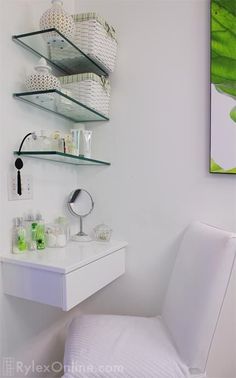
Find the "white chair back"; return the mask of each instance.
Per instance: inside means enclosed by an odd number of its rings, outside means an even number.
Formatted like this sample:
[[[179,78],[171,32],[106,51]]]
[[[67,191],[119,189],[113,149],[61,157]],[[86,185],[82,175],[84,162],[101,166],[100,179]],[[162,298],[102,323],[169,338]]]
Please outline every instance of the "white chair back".
[[[162,318],[172,337],[178,351],[182,359],[187,365],[192,373],[204,373],[212,341],[232,271],[235,258],[236,248],[236,235],[199,222],[195,222],[187,228],[182,241],[170,281],[163,307],[162,314]]]

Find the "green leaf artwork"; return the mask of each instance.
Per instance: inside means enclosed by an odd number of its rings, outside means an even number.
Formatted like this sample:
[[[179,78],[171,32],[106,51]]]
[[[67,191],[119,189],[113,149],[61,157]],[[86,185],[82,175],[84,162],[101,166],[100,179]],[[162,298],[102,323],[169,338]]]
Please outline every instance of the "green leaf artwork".
[[[211,82],[215,84],[216,89],[223,94],[231,96],[236,100],[236,0],[212,0],[211,9],[211,53]],[[235,121],[235,114],[232,119]]]
[[[235,174],[236,172],[236,168],[231,168],[233,169],[226,170],[221,167],[212,159],[211,160],[211,164],[210,169],[212,173],[224,173]]]
[[[211,0],[211,84],[217,94],[218,93],[223,96],[228,96],[232,101],[231,109],[226,110],[227,116],[231,123],[236,126],[236,0]],[[216,163],[215,159],[211,155],[210,172],[215,173],[236,173],[236,163],[232,162],[231,169],[224,169],[221,164]],[[215,134],[211,136],[211,143],[212,145],[216,134],[218,139],[220,134],[213,130],[214,125],[212,123],[212,130]],[[219,114],[219,109],[216,108],[216,103],[212,99],[212,107],[215,106],[215,109],[211,108],[213,113],[216,109]],[[214,152],[219,149],[221,153],[223,148],[221,145],[217,150],[215,147]],[[222,124],[222,127],[228,127],[228,123],[227,126]],[[227,144],[223,147],[227,149]],[[220,146],[219,140],[217,142]],[[233,104],[235,100],[235,105]]]

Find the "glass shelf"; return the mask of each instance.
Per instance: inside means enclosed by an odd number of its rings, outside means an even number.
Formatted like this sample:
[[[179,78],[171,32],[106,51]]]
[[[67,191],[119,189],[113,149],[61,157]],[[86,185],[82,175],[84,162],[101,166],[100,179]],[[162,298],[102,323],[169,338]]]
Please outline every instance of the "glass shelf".
[[[22,152],[15,151],[14,154],[19,156],[23,156],[51,161],[70,164],[77,165],[110,165],[110,163],[108,162],[90,158],[86,158],[82,156],[78,156],[64,153],[56,151],[20,151]]]
[[[13,96],[18,99],[28,103],[42,109],[55,113],[62,117],[70,120],[76,122],[88,122],[110,120],[104,115],[103,115],[72,98],[57,90],[49,90],[45,91],[39,91],[31,92],[15,93]]]
[[[69,40],[55,28],[44,30],[18,35],[14,35],[11,39],[28,50],[41,57],[43,57],[57,69],[61,71],[65,74],[73,74],[89,72],[95,73],[99,75],[108,76],[107,71],[91,58],[81,51],[74,43]]]

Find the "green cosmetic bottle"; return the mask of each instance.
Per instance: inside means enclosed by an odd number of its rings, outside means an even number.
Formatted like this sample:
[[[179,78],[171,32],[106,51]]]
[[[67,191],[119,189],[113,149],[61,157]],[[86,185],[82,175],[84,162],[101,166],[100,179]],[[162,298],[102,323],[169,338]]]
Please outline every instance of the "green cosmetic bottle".
[[[37,224],[36,227],[35,231],[35,235],[37,250],[44,250],[46,247],[45,227],[45,225],[42,218],[41,214],[37,214],[36,219]]]
[[[27,249],[26,232],[26,228],[25,230],[23,218],[20,218],[19,221],[19,225],[17,229],[17,247],[19,251],[21,253],[26,251]]]

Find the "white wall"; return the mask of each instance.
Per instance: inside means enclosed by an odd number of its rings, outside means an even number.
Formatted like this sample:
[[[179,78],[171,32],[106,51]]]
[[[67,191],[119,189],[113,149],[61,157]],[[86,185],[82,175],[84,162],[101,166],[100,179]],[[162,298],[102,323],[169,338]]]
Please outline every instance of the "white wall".
[[[181,232],[191,220],[198,219],[232,230],[236,230],[235,215],[235,177],[210,175],[208,171],[209,141],[209,2],[204,0],[169,1],[153,0],[76,0],[77,11],[98,11],[118,29],[119,45],[117,68],[112,77],[113,90],[110,122],[92,126],[95,133],[97,154],[113,161],[111,168],[88,168],[78,169],[50,164],[25,161],[25,171],[34,174],[34,200],[26,203],[7,202],[6,179],[9,163],[13,161],[11,153],[24,133],[32,129],[64,127],[64,122],[13,100],[10,94],[17,89],[26,65],[35,61],[29,54],[10,42],[10,34],[30,30],[32,21],[31,13],[35,21],[48,1],[2,0],[1,5],[8,14],[14,10],[14,16],[6,19],[2,25],[4,32],[2,50],[4,54],[2,76],[1,104],[3,105],[2,139],[2,212],[4,216],[2,227],[2,245],[4,252],[9,250],[11,218],[31,208],[39,209],[49,218],[63,211],[63,204],[67,195],[75,185],[84,185],[94,196],[96,207],[94,212],[86,222],[88,228],[102,221],[112,225],[115,236],[125,238],[129,243],[126,275],[67,314],[53,308],[16,299],[4,297],[2,307],[4,311],[4,355],[13,355],[15,349],[28,360],[32,358],[46,362],[62,356],[64,324],[80,310],[94,312],[143,315],[152,315],[159,312]],[[236,378],[235,356],[236,348],[235,339],[235,285],[231,286],[209,363],[209,376],[213,378]]]

